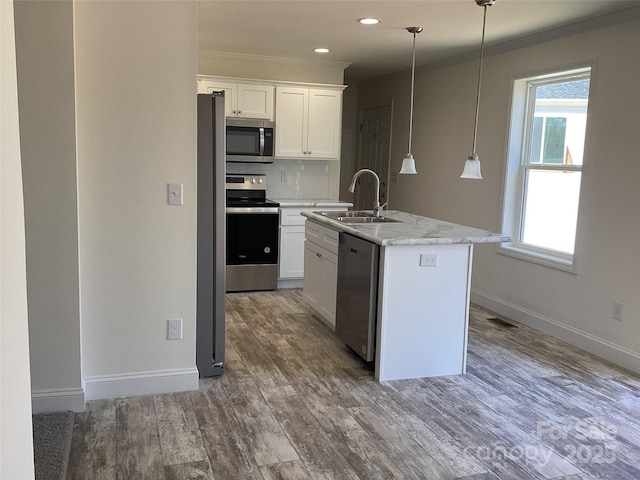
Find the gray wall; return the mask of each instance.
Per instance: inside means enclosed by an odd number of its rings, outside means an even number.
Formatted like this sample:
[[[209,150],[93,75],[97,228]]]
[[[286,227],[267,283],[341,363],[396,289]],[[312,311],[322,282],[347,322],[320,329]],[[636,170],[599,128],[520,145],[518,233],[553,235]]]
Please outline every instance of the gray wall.
[[[195,366],[196,216],[196,3],[192,1],[75,2],[75,33],[81,293],[83,372],[88,398],[130,393],[141,385],[160,390],[182,389],[181,377],[198,378]],[[184,318],[183,341],[166,341],[166,323],[169,318]],[[167,206],[167,183],[184,183],[184,206]]]
[[[195,347],[196,197],[196,3],[192,1],[145,2],[16,2],[20,107],[24,168],[30,332],[34,408],[82,410],[84,399],[196,388]],[[184,183],[184,207],[167,206],[166,183]],[[183,341],[166,341],[166,319],[184,318]]]
[[[640,21],[636,20],[538,44],[486,58],[483,80],[478,146],[484,181],[459,180],[465,159],[471,149],[477,68],[477,60],[419,73],[416,77],[416,111],[414,127],[414,153],[419,175],[404,177],[391,184],[390,199],[393,208],[500,232],[512,78],[555,67],[571,66],[577,62],[594,61],[592,91],[575,255],[576,275],[498,254],[494,246],[478,246],[474,253],[473,300],[640,372],[640,298],[637,293],[640,282],[640,224],[638,220],[640,164],[637,160],[640,142],[637,130],[637,115],[640,105],[636,79],[640,77],[640,63],[635,60],[640,39]],[[369,104],[391,96],[394,101],[392,170],[398,171],[405,146],[408,115],[408,73],[359,86],[359,105]],[[621,323],[612,319],[613,301],[624,303],[624,318]]]
[[[32,391],[35,411],[66,409],[81,411],[84,405],[81,382],[78,239],[73,32],[73,5],[71,1],[15,1],[16,42],[21,140],[25,207],[27,271]],[[71,404],[59,405],[55,397],[72,399]]]

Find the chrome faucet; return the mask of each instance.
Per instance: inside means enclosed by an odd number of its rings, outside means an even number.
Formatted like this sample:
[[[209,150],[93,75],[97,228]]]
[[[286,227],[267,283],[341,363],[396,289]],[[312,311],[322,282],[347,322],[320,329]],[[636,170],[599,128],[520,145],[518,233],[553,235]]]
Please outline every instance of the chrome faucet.
[[[381,206],[379,201],[380,197],[380,181],[379,177],[376,172],[370,169],[365,168],[359,170],[355,173],[353,177],[350,185],[348,189],[349,192],[354,193],[357,179],[364,173],[368,173],[372,174],[375,178],[375,189],[376,187],[375,199],[373,209],[375,217],[379,217],[386,203]]]

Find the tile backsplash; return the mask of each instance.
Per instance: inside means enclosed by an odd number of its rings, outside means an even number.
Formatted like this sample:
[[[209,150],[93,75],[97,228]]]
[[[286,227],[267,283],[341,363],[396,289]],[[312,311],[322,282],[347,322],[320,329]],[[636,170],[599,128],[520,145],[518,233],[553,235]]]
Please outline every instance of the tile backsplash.
[[[271,164],[231,163],[227,163],[227,173],[250,174],[267,174],[267,198],[305,198],[328,199],[332,198],[332,191],[331,187],[332,177],[335,173],[331,167],[332,160],[299,160],[295,159],[285,160],[280,159]]]

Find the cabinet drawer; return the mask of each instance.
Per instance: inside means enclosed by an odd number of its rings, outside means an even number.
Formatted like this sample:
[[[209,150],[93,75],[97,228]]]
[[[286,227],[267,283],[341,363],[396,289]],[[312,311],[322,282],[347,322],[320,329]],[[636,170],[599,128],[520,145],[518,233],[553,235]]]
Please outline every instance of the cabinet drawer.
[[[298,207],[280,207],[280,226],[289,225],[304,225],[305,223],[306,217],[302,216],[300,212],[311,211],[309,212],[330,211],[344,211],[352,204],[348,204],[343,207],[320,207],[316,206]]]
[[[280,208],[280,226],[291,225],[304,225],[305,223],[306,217],[302,216],[301,213],[303,211],[307,211],[312,210],[311,206],[306,208]]]
[[[315,244],[324,249],[336,255],[338,254],[339,236],[339,232],[314,222],[310,221],[306,223],[305,236],[308,241]]]

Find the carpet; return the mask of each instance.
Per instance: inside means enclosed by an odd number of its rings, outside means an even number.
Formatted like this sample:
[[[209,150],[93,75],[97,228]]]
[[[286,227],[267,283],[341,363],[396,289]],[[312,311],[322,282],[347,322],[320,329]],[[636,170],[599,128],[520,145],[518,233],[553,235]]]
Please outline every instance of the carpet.
[[[74,420],[74,413],[69,411],[37,414],[32,416],[33,426],[34,454],[35,476],[36,480],[66,480],[67,469],[71,444]]]

